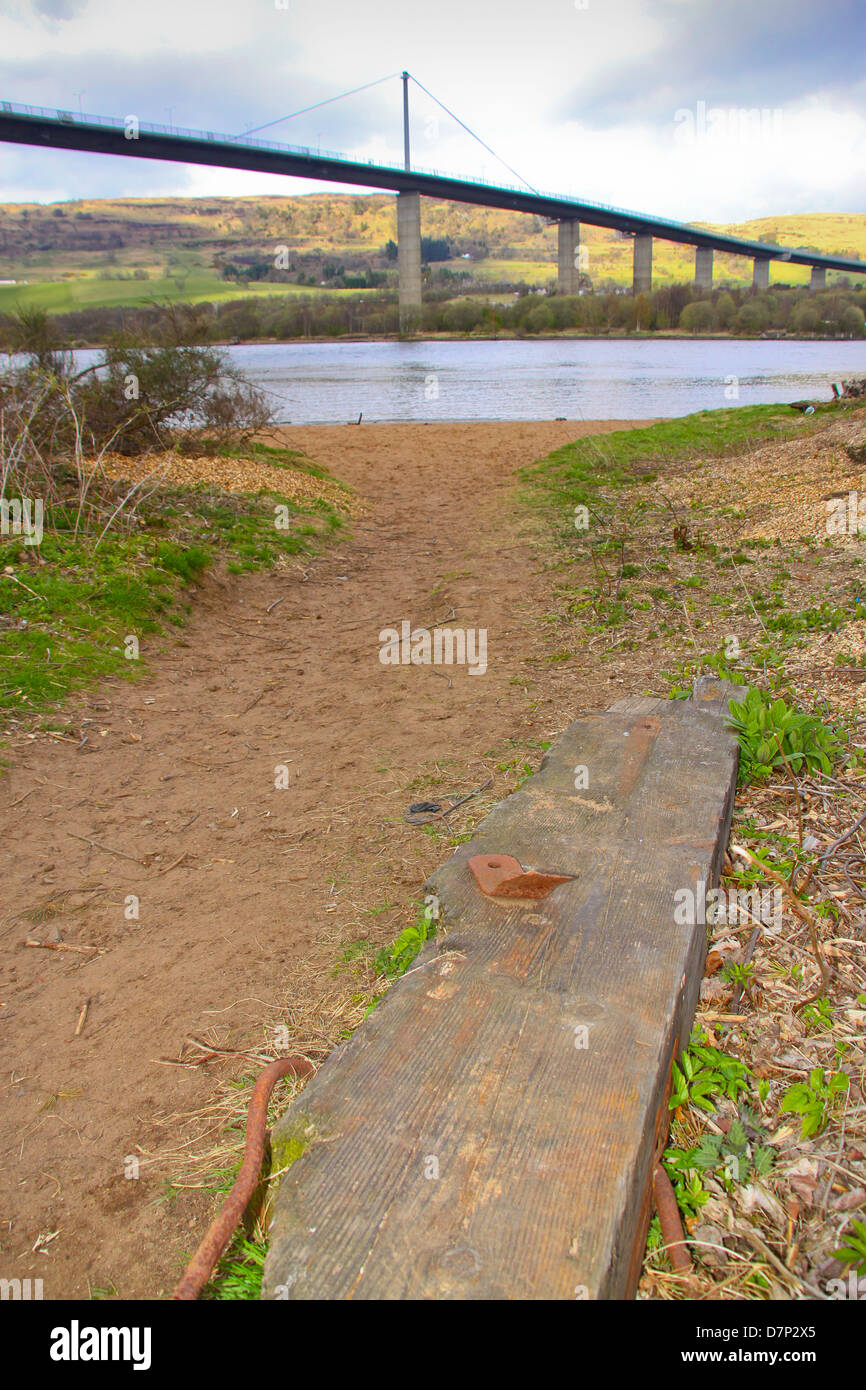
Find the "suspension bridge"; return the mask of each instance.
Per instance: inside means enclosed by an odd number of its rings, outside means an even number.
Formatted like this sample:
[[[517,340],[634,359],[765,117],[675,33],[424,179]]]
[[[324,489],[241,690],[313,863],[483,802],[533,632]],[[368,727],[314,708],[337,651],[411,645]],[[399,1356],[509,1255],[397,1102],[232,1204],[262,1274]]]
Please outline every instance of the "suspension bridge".
[[[635,294],[651,290],[653,241],[657,239],[695,246],[695,285],[702,289],[712,288],[714,252],[747,257],[753,261],[753,285],[767,289],[771,260],[811,267],[811,289],[824,289],[828,269],[866,277],[866,263],[857,259],[739,238],[678,221],[539,189],[522,180],[523,186],[460,177],[444,171],[413,166],[410,153],[409,84],[412,80],[494,156],[496,152],[408,72],[399,73],[403,86],[403,164],[353,159],[341,153],[279,143],[261,136],[264,130],[391,79],[386,77],[238,135],[148,123],[133,115],[114,117],[0,102],[0,142],[260,172],[397,193],[400,327],[410,330],[418,320],[422,299],[421,246],[421,196],[527,213],[558,223],[557,289],[560,294],[577,294],[580,274],[580,223],[611,229],[633,239],[633,290]]]

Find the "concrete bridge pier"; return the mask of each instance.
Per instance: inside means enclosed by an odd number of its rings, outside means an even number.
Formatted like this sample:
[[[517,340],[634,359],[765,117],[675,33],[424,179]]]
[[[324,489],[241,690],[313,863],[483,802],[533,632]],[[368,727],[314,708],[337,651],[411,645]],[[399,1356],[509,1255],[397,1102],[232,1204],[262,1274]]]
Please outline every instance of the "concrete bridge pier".
[[[420,206],[420,194],[413,192],[400,192],[397,197],[398,229],[398,288],[399,322],[401,331],[412,331],[420,322],[422,301]]]
[[[712,288],[713,278],[713,264],[714,254],[713,247],[697,246],[695,256],[695,288],[708,290]]]
[[[560,295],[577,295],[579,288],[580,225],[578,220],[567,220],[558,222],[558,259],[557,290]]]
[[[770,262],[769,258],[763,257],[755,257],[753,261],[753,288],[760,290],[764,290],[769,288],[769,268]]]
[[[640,293],[650,293],[652,286],[652,262],[653,240],[651,235],[637,233],[634,237],[633,268],[633,293],[636,295]]]
[[[810,291],[814,292],[826,289],[826,276],[827,274],[825,266],[811,266]]]

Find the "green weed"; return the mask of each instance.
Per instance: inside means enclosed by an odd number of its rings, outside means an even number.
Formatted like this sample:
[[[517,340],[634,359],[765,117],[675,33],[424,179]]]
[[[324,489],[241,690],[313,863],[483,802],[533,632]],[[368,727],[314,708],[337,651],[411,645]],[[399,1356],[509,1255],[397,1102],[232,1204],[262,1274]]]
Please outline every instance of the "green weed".
[[[740,783],[766,780],[774,770],[784,769],[787,764],[793,772],[801,771],[831,773],[833,760],[839,756],[840,743],[835,731],[827,727],[817,717],[793,711],[781,698],[774,699],[766,692],[750,686],[742,702],[732,700],[729,705],[729,727],[735,731],[740,749]]]
[[[254,1301],[260,1298],[266,1251],[266,1246],[251,1241],[239,1233],[234,1238],[227,1252],[221,1259],[213,1275],[201,1295],[202,1301]]]
[[[866,1276],[866,1223],[858,1220],[852,1220],[851,1225],[845,1233],[846,1244],[834,1251],[833,1255],[844,1263],[853,1265],[859,1275]]]
[[[422,910],[415,925],[405,928],[391,945],[380,950],[374,958],[374,967],[378,973],[389,978],[395,978],[404,974],[424,946],[436,933],[436,922]]]
[[[736,1103],[740,1093],[748,1089],[748,1071],[742,1063],[716,1049],[697,1041],[697,1033],[681,1057],[679,1066],[675,1061],[672,1067],[672,1091],[669,1103],[671,1110],[691,1104],[710,1113],[716,1109],[713,1098],[721,1095]]]
[[[789,1088],[782,1099],[779,1112],[797,1114],[801,1117],[801,1136],[804,1140],[823,1131],[827,1124],[833,1104],[839,1096],[848,1091],[849,1079],[845,1072],[838,1071],[825,1080],[823,1069],[815,1068],[810,1072],[808,1083],[797,1082]]]

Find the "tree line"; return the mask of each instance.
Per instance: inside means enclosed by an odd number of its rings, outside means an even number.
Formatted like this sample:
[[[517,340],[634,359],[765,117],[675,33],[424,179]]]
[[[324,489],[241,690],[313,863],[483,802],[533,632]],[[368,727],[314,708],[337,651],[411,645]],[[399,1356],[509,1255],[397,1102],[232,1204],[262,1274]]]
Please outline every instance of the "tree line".
[[[541,292],[529,285],[485,284],[455,298],[453,285],[429,285],[414,330],[423,333],[529,336],[578,331],[592,335],[629,332],[679,332],[693,335],[863,337],[866,314],[866,289],[843,282],[813,294],[808,287],[774,286],[766,291],[722,287],[710,292],[688,285],[670,285],[636,296],[618,289],[591,291],[572,296]],[[67,346],[102,345],[122,334],[142,344],[159,344],[167,340],[201,344],[258,340],[392,336],[400,332],[396,293],[389,288],[354,297],[351,293],[244,297],[221,303],[86,308],[52,317],[57,340]],[[19,334],[15,317],[0,315],[0,348],[11,351]]]

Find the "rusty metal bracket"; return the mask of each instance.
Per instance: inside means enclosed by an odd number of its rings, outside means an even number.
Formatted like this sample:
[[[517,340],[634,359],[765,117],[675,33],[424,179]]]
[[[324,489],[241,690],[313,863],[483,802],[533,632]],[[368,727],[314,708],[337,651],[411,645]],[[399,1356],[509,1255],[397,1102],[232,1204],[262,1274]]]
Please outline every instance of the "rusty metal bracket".
[[[482,854],[471,857],[467,863],[480,889],[487,896],[512,899],[517,898],[538,900],[545,897],[555,886],[573,880],[574,876],[541,872],[534,869],[526,869],[512,856],[500,854]]]

